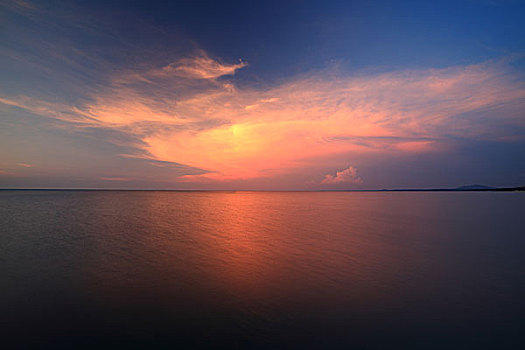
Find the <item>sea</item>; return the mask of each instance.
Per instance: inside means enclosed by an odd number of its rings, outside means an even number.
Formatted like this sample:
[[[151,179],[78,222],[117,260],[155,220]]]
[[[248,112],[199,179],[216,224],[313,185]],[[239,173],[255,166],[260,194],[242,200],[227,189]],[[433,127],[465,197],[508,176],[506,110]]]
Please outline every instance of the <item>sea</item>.
[[[1,190],[0,195],[0,334],[3,348],[55,348],[286,349],[519,349],[525,345],[525,192],[310,192],[184,191]]]

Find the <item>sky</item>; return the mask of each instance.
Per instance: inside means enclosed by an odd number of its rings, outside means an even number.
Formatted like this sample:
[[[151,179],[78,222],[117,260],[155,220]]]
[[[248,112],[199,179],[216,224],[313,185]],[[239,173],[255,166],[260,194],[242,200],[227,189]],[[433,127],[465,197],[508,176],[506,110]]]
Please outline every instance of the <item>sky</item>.
[[[311,190],[455,187],[472,183],[494,186],[525,186],[525,2],[507,0],[403,1],[91,1],[55,1],[3,0],[0,5],[0,188],[202,189],[233,190]]]

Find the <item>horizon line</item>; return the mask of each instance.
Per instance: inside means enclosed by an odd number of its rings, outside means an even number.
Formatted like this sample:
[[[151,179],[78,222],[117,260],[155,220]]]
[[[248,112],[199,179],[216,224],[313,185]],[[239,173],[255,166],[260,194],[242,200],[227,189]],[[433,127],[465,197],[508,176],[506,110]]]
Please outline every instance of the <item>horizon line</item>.
[[[476,188],[471,189],[458,187],[454,188],[416,188],[394,189],[324,189],[302,190],[284,189],[274,190],[240,189],[162,189],[126,188],[122,189],[114,188],[0,188],[0,191],[135,191],[152,192],[156,191],[173,192],[474,192],[507,191],[525,191],[525,186],[514,186],[512,187],[498,187]]]

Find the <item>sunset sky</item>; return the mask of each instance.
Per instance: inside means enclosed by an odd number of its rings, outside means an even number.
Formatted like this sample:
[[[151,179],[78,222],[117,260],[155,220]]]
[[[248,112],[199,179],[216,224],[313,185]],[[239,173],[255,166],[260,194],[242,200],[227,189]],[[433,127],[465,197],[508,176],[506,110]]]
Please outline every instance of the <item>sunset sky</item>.
[[[415,188],[453,187],[476,183],[494,186],[525,186],[525,2],[500,0],[410,1],[170,1],[41,1],[3,0],[0,6],[0,188],[242,189],[285,190]]]

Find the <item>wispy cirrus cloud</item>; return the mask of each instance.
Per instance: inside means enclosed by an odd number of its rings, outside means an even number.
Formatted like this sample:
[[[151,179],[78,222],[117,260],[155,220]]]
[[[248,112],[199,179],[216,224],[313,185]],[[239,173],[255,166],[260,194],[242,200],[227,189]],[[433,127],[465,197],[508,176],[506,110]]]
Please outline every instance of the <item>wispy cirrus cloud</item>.
[[[131,84],[139,82],[153,83],[160,84],[163,79],[176,79],[180,81],[181,79],[192,80],[213,80],[225,76],[234,75],[236,71],[247,66],[247,63],[241,60],[235,64],[222,63],[214,59],[210,58],[206,52],[202,50],[197,50],[193,55],[181,58],[164,66],[159,68],[155,67],[139,71],[135,71],[127,72],[118,76],[114,77],[113,82],[116,84]]]
[[[32,11],[36,9],[37,7],[32,3],[26,1],[20,0],[7,0],[2,3],[4,7],[12,11],[19,12],[23,12]]]
[[[247,64],[241,61],[237,64],[222,64],[212,59],[203,52],[199,56],[191,58],[185,58],[178,61],[163,68],[159,71],[154,72],[157,74],[175,75],[191,79],[213,79],[227,75],[233,75],[237,69],[240,69],[246,66]]]

